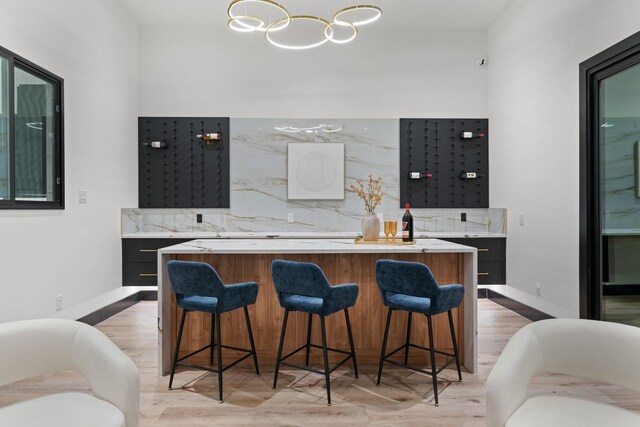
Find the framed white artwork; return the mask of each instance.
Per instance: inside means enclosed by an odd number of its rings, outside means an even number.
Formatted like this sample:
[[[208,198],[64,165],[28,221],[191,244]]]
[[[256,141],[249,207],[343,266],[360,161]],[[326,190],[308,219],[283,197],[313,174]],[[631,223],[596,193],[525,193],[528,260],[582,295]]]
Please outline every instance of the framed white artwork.
[[[344,144],[340,143],[289,143],[287,148],[288,180],[288,200],[344,200],[345,152]]]

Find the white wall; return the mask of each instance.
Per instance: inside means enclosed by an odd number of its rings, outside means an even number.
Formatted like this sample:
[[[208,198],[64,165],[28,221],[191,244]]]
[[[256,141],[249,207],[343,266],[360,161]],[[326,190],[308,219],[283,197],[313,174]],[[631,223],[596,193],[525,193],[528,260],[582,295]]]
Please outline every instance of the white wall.
[[[138,29],[134,22],[112,0],[61,0],[53,2],[44,0],[23,1],[0,0],[0,44],[65,79],[65,143],[66,209],[58,211],[0,211],[0,271],[2,295],[0,299],[0,322],[51,315],[55,310],[55,295],[63,295],[65,308],[121,286],[120,208],[137,204],[137,150],[136,146],[138,102]],[[77,204],[77,193],[80,189],[88,191],[88,205]]]
[[[269,118],[362,118],[435,117],[486,117],[486,71],[475,64],[486,52],[486,32],[481,30],[463,31],[425,30],[404,31],[375,28],[365,31],[350,45],[327,45],[307,51],[287,51],[269,45],[262,34],[241,34],[222,28],[151,27],[141,29],[140,55],[141,115],[160,116],[218,115],[239,118],[254,117]]]
[[[491,126],[491,205],[509,208],[507,263],[507,277],[510,287],[505,293],[553,315],[577,317],[579,313],[578,255],[579,185],[579,100],[578,64],[639,30],[640,2],[633,0],[518,0],[490,27],[488,34],[488,54],[489,60],[488,89]],[[535,282],[542,283],[541,296],[536,296]],[[524,226],[519,225],[519,214],[524,214]]]

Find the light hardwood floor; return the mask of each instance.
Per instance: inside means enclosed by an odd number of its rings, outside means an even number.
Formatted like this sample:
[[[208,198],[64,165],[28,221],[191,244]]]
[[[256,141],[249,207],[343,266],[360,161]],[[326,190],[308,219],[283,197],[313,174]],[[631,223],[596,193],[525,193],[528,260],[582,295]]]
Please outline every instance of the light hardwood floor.
[[[156,302],[141,302],[97,326],[134,360],[141,373],[141,426],[257,425],[264,426],[294,425],[307,426],[325,426],[330,425],[371,426],[483,426],[485,412],[484,383],[502,349],[512,334],[527,323],[526,319],[486,299],[479,301],[479,375],[463,374],[463,383],[447,381],[456,379],[455,371],[447,370],[440,377],[440,407],[433,406],[433,393],[429,377],[386,366],[381,387],[375,387],[375,366],[361,366],[360,379],[356,381],[349,366],[341,368],[332,375],[332,407],[326,405],[324,383],[322,376],[292,369],[281,370],[278,390],[271,390],[273,367],[263,365],[261,378],[252,373],[250,360],[224,373],[225,404],[218,404],[216,375],[184,370],[176,375],[175,386],[186,384],[182,389],[167,391],[168,377],[156,377],[157,362]],[[608,385],[587,383],[581,380],[558,375],[544,375],[536,378],[529,389],[533,393],[568,393],[640,411],[640,400],[634,393]],[[88,390],[85,380],[75,373],[62,373],[25,381],[0,388],[0,406],[44,394],[72,389]]]

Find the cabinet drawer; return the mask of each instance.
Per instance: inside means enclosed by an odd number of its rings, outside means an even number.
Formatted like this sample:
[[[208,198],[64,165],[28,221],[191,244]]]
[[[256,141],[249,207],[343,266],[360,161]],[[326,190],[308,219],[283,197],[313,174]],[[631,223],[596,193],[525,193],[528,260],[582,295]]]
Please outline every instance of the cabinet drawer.
[[[161,248],[178,244],[187,240],[182,239],[123,239],[123,256],[125,262],[157,262],[157,250]]]
[[[504,262],[478,262],[478,284],[505,284],[505,268],[506,266]]]
[[[503,262],[506,260],[506,238],[461,238],[459,239],[444,239],[452,242],[474,247],[478,248],[478,262],[490,261]]]
[[[123,275],[124,286],[152,286],[157,285],[157,263],[140,263],[128,262],[123,265],[124,270]]]

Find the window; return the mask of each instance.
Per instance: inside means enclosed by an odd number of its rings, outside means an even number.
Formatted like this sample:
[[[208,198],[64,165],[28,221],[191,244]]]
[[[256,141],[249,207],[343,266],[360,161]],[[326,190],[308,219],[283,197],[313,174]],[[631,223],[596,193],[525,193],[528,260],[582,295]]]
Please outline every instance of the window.
[[[56,76],[5,49],[0,47],[0,209],[64,209],[63,180],[63,117],[62,102],[63,80]]]

